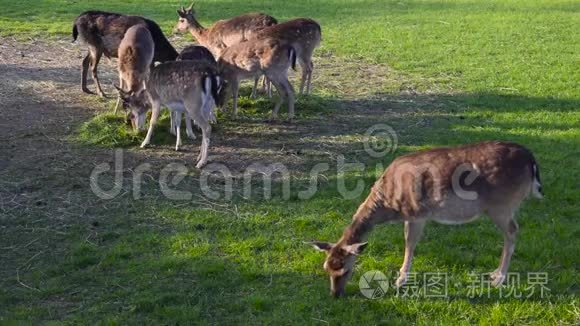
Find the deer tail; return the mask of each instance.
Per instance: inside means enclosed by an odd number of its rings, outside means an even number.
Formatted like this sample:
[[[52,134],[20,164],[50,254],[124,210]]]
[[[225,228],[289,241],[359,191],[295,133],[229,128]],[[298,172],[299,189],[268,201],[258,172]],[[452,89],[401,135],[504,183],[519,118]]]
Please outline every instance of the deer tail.
[[[296,70],[296,62],[297,58],[296,51],[293,47],[290,47],[288,52],[290,63],[291,61],[291,68],[294,70]]]
[[[78,28],[76,24],[73,24],[72,32],[73,42],[72,40],[73,44],[77,39],[78,35]]]
[[[541,199],[545,196],[542,190],[542,186],[540,177],[540,173],[538,164],[534,160],[531,165],[532,169],[532,188],[531,192],[533,196],[539,199]]]

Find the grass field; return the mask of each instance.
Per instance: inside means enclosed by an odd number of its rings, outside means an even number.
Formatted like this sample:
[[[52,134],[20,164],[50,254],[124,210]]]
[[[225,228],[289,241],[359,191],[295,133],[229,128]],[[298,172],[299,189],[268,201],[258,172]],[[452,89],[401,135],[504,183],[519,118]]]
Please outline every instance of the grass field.
[[[74,156],[59,158],[60,166],[47,165],[28,170],[10,163],[14,128],[9,119],[3,125],[0,167],[0,321],[64,321],[70,323],[233,324],[580,324],[578,298],[580,231],[576,219],[580,213],[580,4],[576,1],[332,1],[205,1],[199,3],[199,16],[203,25],[247,11],[264,11],[282,20],[302,16],[314,18],[322,24],[323,41],[315,56],[314,94],[298,99],[295,125],[264,123],[272,104],[266,99],[241,98],[241,119],[235,120],[221,114],[209,152],[234,172],[233,200],[205,198],[199,190],[200,172],[192,169],[199,145],[199,136],[190,153],[172,153],[173,137],[167,135],[167,118],[162,121],[150,150],[137,149],[142,137],[127,130],[120,118],[106,112],[113,100],[102,101],[80,94],[77,78],[80,60],[66,73],[74,78],[74,96],[98,111],[68,124],[58,141]],[[540,165],[546,199],[526,202],[518,216],[520,231],[510,271],[522,274],[517,290],[527,292],[527,272],[547,273],[549,295],[517,298],[502,289],[491,289],[489,295],[472,297],[469,290],[470,273],[488,273],[497,267],[503,238],[488,219],[457,227],[429,224],[416,252],[414,273],[447,273],[449,286],[446,298],[401,297],[391,288],[381,299],[369,300],[359,292],[359,278],[367,271],[378,270],[388,275],[398,270],[403,258],[402,224],[377,226],[347,288],[347,297],[336,301],[329,296],[327,276],[322,269],[323,255],[302,243],[307,240],[336,241],[375,179],[377,166],[385,167],[397,156],[420,149],[494,139],[515,141],[531,149]],[[156,20],[169,35],[176,18],[174,1],[0,1],[0,40],[57,42],[70,36],[71,22],[82,10],[97,9],[144,15]],[[289,168],[290,194],[285,196],[279,179],[273,186],[270,200],[256,192],[246,197],[242,190],[243,170],[253,162],[268,164],[280,162]],[[89,177],[95,164],[112,162],[113,148],[122,148],[126,157],[122,189],[114,199],[100,199],[91,191]],[[383,157],[370,157],[363,148],[364,132],[376,123],[389,125],[397,134],[398,148]],[[169,162],[186,163],[188,174],[175,188],[192,191],[191,199],[171,200],[162,194],[159,171]],[[328,163],[331,167],[317,182],[318,191],[309,199],[300,199],[299,192],[310,186],[309,171],[316,163]],[[132,182],[135,169],[143,162],[153,163],[136,200]],[[364,171],[338,173],[336,166],[342,154],[346,161],[364,163]],[[344,198],[337,185],[344,182],[350,190],[363,181],[365,191],[353,198]],[[213,189],[225,186],[222,178],[210,178]],[[187,34],[176,41],[180,46],[192,40]],[[104,182],[112,184],[113,174],[104,174]],[[2,49],[0,68],[8,68]]]

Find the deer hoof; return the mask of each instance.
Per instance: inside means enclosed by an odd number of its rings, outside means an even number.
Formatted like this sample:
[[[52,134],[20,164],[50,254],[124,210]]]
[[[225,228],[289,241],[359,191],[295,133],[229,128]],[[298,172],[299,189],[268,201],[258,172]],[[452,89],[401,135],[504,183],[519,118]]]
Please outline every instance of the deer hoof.
[[[495,287],[498,287],[502,285],[505,279],[505,275],[500,273],[498,273],[496,274],[492,276],[491,275],[492,279],[491,285]]]
[[[95,95],[95,93],[91,91],[87,88],[85,87],[86,88],[82,88],[82,91],[87,94],[94,95]]]
[[[407,275],[402,275],[398,277],[395,283],[395,285],[398,289],[399,288],[406,284],[407,280]]]

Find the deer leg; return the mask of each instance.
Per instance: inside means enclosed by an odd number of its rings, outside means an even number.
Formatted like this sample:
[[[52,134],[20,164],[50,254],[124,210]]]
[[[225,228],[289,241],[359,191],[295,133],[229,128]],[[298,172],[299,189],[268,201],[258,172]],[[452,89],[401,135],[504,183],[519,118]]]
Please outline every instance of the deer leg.
[[[288,120],[291,122],[295,115],[294,109],[295,103],[295,99],[294,90],[291,84],[287,78],[282,82],[282,86],[284,87],[285,91],[285,97],[288,103]]]
[[[122,95],[118,94],[117,101],[114,109],[114,113],[117,114],[118,110],[118,109],[121,105],[121,96]],[[119,88],[122,90],[124,90],[124,84],[123,79],[121,73],[119,73]]]
[[[179,149],[182,145],[181,132],[180,127],[181,129],[181,125],[182,113],[178,111],[176,111],[174,112],[175,116],[175,120],[176,142],[175,150],[178,151],[179,151]],[[187,116],[186,114],[186,118],[187,120]]]
[[[397,287],[401,287],[407,282],[408,274],[411,268],[414,252],[417,242],[420,240],[426,221],[414,221],[412,222],[406,221],[404,226],[405,246],[404,260],[400,270],[399,276],[395,284]]]
[[[256,76],[254,80],[254,84],[251,95],[251,98],[254,99],[257,97],[257,90],[260,78],[260,76]]]
[[[284,88],[279,81],[274,79],[270,78],[270,80],[273,85],[276,89],[278,91],[279,97],[276,103],[272,112],[271,119],[272,120],[274,120],[278,118],[278,112],[282,104],[285,93],[285,89]]]
[[[102,90],[98,77],[97,72],[97,68],[100,61],[103,52],[97,49],[94,49],[94,53],[92,62],[91,63],[91,67],[92,77],[96,85],[97,89],[97,94],[102,97],[106,97],[103,91]]]
[[[272,84],[270,80],[265,76],[264,77],[264,87],[265,91],[267,94],[268,98],[272,99]]]
[[[517,222],[513,219],[514,214],[510,212],[508,213],[502,212],[504,213],[490,213],[490,217],[497,226],[503,233],[504,237],[504,244],[498,268],[489,275],[493,279],[491,284],[495,287],[500,286],[504,281],[507,275],[511,258],[515,249],[515,241],[517,232],[519,228]]]
[[[200,153],[198,157],[198,162],[196,166],[196,168],[201,169],[207,162],[209,143],[210,145],[211,126],[208,121],[204,121],[203,125],[201,126],[202,132],[202,145],[201,143]]]
[[[238,79],[234,79],[233,81],[232,79],[231,87],[233,99],[233,116],[236,117],[237,117],[238,105],[238,99],[239,85],[239,81]]]
[[[192,129],[192,121],[188,114],[187,113],[185,114],[186,120],[185,118],[186,127],[186,131],[188,138],[192,139],[192,140],[196,139],[195,135]]]
[[[310,94],[311,90],[311,81],[313,69],[313,63],[314,62],[310,61],[310,67],[307,80],[306,93],[306,94]]]
[[[175,136],[177,135],[176,130],[176,124],[175,119],[176,119],[175,115],[176,111],[170,110],[169,109],[170,115],[170,134],[171,134]]]
[[[304,94],[304,89],[307,80],[310,67],[309,62],[301,59],[300,61],[300,65],[302,69],[302,73],[300,85],[299,92],[301,95]]]
[[[150,123],[148,131],[145,139],[142,143],[140,147],[143,148],[150,144],[150,143],[154,128],[158,118],[160,109],[160,102],[156,101],[152,101],[152,111]]]
[[[90,50],[89,52],[85,57],[82,62],[81,77],[81,87],[82,91],[88,94],[95,94],[94,92],[90,91],[87,87],[87,77],[89,66],[91,65],[92,57],[92,53]]]

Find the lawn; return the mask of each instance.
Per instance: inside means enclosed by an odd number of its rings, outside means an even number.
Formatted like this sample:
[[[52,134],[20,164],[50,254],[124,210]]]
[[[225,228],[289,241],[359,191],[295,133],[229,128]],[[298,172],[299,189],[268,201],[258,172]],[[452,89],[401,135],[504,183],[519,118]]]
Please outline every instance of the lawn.
[[[97,197],[90,186],[91,169],[72,164],[32,181],[21,168],[0,169],[0,321],[62,321],[74,324],[383,324],[580,324],[578,301],[580,230],[576,219],[580,213],[580,4],[576,1],[394,1],[298,0],[293,2],[204,0],[197,8],[202,25],[249,11],[263,11],[283,20],[301,16],[314,18],[322,24],[323,42],[315,55],[314,94],[298,99],[295,125],[264,123],[272,103],[267,99],[250,100],[244,87],[239,120],[220,114],[212,143],[215,159],[235,173],[232,199],[210,198],[200,190],[200,172],[192,168],[200,137],[187,155],[172,153],[173,137],[167,135],[167,116],[162,120],[151,149],[139,150],[141,137],[125,129],[120,118],[104,111],[114,102],[86,98],[86,105],[102,108],[96,115],[73,123],[62,142],[80,157],[105,156],[102,162],[112,162],[114,148],[122,148],[127,157],[122,188],[112,200]],[[407,297],[390,288],[381,298],[368,299],[359,291],[359,280],[366,271],[379,270],[391,279],[402,263],[404,244],[401,224],[376,227],[347,287],[347,298],[336,300],[330,297],[328,279],[322,268],[324,256],[302,242],[312,240],[336,241],[382,168],[399,155],[425,148],[495,139],[515,141],[531,149],[540,165],[546,199],[526,201],[518,215],[520,230],[510,271],[521,275],[521,281],[510,288],[525,294],[519,297],[505,287],[474,296],[470,288],[472,273],[489,273],[497,267],[502,245],[501,233],[485,218],[464,226],[429,225],[418,247],[413,267],[424,289],[426,273],[444,273],[448,285],[445,297]],[[0,1],[0,40],[69,40],[72,19],[84,10],[99,9],[142,15],[155,19],[168,35],[176,19],[177,1],[22,1]],[[289,192],[285,194],[282,179],[273,182],[271,199],[262,195],[263,182],[253,179],[254,192],[243,193],[243,171],[253,162],[267,165],[279,162],[288,167]],[[397,147],[382,157],[372,156],[364,149],[365,131],[376,123],[389,125],[397,134]],[[182,200],[171,200],[163,193],[161,168],[170,162],[187,163],[187,173],[181,182],[169,186],[192,193]],[[317,191],[306,199],[299,193],[310,187],[309,170],[320,162],[330,166],[316,182]],[[547,293],[526,295],[531,285],[528,273],[545,273]],[[133,182],[137,167],[151,158],[152,168],[137,192]],[[363,170],[338,172],[337,161],[364,163]],[[345,197],[340,184],[350,189],[362,182],[364,191]],[[34,185],[35,197],[26,198],[22,179]],[[224,178],[209,177],[211,189],[223,189]],[[180,46],[192,40],[187,34],[175,40]],[[8,154],[11,138],[7,137],[0,150]],[[114,174],[105,173],[102,181],[112,185]],[[7,59],[0,52],[0,68]]]

